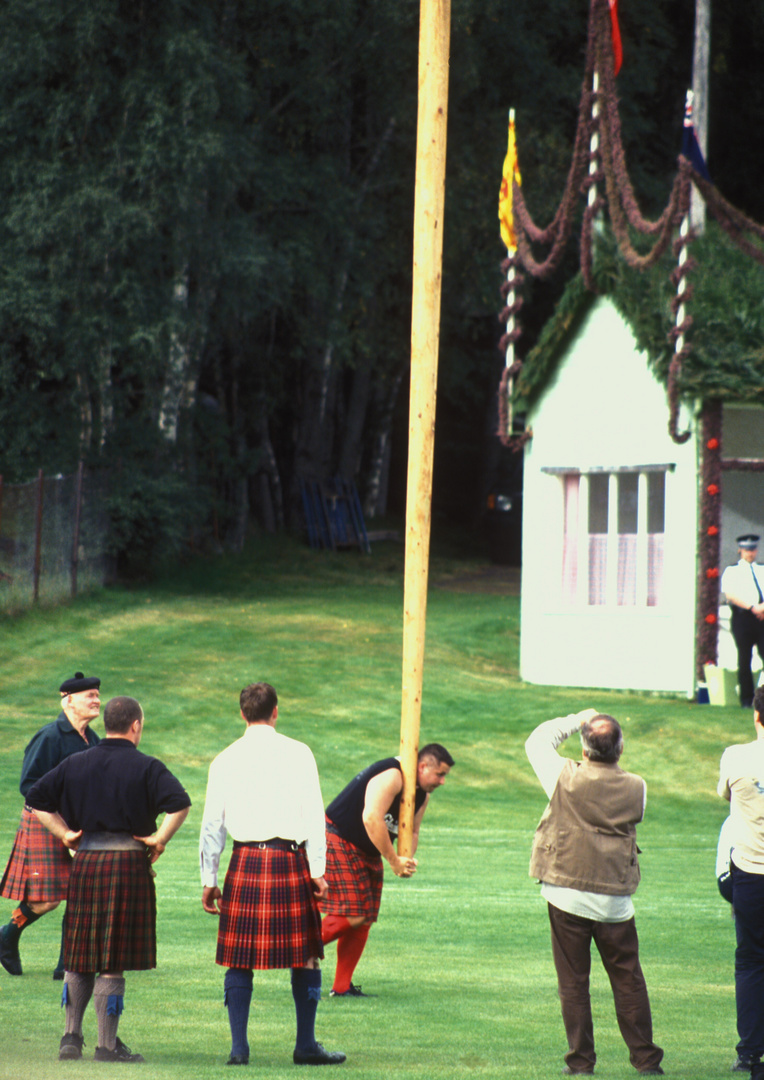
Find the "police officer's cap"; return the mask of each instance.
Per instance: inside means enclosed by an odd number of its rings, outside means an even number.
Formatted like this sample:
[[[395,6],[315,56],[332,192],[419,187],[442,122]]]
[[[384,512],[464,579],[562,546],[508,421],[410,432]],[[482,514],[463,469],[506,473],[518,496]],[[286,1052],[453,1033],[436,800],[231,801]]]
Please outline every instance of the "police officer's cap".
[[[744,550],[753,550],[758,549],[760,537],[754,534],[745,534],[738,537],[736,541],[738,548]]]
[[[59,689],[62,694],[67,695],[100,688],[101,680],[96,677],[85,677],[82,672],[77,672],[73,677],[66,680],[62,683]]]

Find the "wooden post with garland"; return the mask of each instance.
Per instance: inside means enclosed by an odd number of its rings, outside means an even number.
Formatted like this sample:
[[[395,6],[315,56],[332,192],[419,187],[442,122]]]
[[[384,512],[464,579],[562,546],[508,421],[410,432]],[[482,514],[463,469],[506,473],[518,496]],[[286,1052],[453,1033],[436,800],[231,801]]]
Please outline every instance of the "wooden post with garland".
[[[696,642],[696,674],[699,680],[705,681],[704,665],[717,663],[718,651],[718,623],[721,523],[721,471],[722,405],[718,399],[704,403],[701,419],[702,438],[700,524],[699,576]]]

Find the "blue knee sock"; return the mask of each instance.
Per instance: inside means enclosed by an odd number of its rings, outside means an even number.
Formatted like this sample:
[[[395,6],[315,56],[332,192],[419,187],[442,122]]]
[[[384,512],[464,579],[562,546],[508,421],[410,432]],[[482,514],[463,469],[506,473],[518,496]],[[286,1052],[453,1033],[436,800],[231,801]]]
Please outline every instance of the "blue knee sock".
[[[253,970],[231,968],[226,971],[224,982],[224,1003],[228,1010],[229,1021],[232,1043],[231,1056],[249,1057],[249,1046],[247,1038],[247,1031],[253,984]]]
[[[292,992],[296,1009],[297,1029],[295,1049],[299,1052],[309,1052],[315,1049],[316,1042],[315,1033],[315,1021],[318,1004],[321,996],[321,969],[304,967],[291,969]]]

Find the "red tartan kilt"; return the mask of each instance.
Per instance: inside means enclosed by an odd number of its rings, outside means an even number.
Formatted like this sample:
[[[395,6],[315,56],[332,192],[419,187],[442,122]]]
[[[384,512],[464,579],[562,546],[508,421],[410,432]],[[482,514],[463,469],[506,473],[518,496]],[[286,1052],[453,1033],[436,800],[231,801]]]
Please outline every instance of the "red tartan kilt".
[[[327,829],[327,845],[326,878],[328,886],[328,895],[319,905],[323,915],[363,916],[367,922],[377,921],[380,907],[383,882],[383,865],[381,856],[371,856]]]
[[[77,854],[73,861],[64,920],[64,965],[67,970],[82,973],[105,971],[142,970],[156,967],[156,902],[154,880],[150,873],[146,851],[110,851],[88,850]]]
[[[25,807],[19,825],[11,854],[0,885],[0,896],[18,901],[51,902],[65,900],[72,859],[67,848],[46,829],[29,809]]]
[[[304,848],[296,851],[234,845],[224,885],[217,945],[216,961],[220,966],[251,969],[304,967],[311,958],[324,958],[320,918],[312,886],[308,863]]]

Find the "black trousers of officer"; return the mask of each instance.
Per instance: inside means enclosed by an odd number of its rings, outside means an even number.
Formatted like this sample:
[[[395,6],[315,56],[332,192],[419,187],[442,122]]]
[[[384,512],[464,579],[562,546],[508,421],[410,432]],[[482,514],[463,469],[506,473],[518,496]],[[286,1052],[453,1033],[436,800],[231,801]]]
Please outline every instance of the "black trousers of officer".
[[[752,612],[731,604],[731,630],[736,645],[738,657],[738,677],[740,704],[745,707],[750,707],[753,701],[754,687],[751,666],[753,647],[757,648],[759,654],[764,664],[764,620],[760,620]]]

